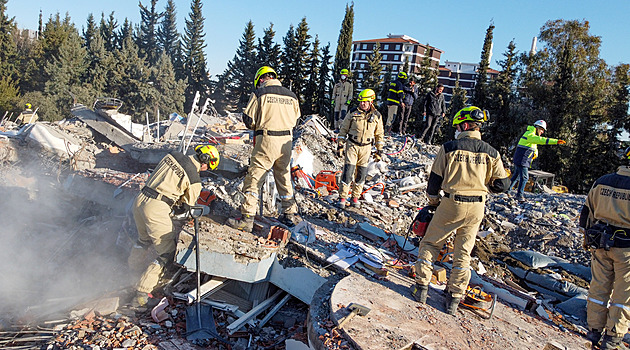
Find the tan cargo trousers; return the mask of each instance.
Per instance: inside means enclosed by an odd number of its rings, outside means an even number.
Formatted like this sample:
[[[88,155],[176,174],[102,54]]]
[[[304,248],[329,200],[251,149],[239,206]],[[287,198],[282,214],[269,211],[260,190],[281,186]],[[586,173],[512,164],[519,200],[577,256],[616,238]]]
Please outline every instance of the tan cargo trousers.
[[[444,244],[449,237],[451,232],[455,231],[453,258],[453,266],[446,289],[451,293],[453,297],[460,298],[465,294],[467,286],[470,280],[470,254],[474,246],[479,226],[484,216],[485,202],[458,202],[451,198],[443,197],[427,229],[426,234],[420,243],[418,259],[415,265],[416,281],[419,285],[429,285],[432,274],[432,266]]]
[[[603,330],[605,327],[609,336],[622,337],[628,332],[630,313],[630,248],[619,248],[613,247],[608,251],[601,249],[592,249],[591,267],[592,277],[589,289],[587,303],[587,322],[590,329]]]
[[[385,123],[384,129],[386,134],[390,133],[392,128],[393,124],[394,123],[400,107],[399,105],[388,105],[388,111],[386,125]]]
[[[143,261],[143,256],[146,256],[147,249],[152,246],[155,250],[157,254],[157,259],[146,268],[136,287],[137,292],[151,293],[158,284],[166,266],[173,263],[176,250],[176,236],[174,232],[173,225],[170,215],[171,209],[167,204],[160,200],[149,198],[140,192],[133,203],[133,214],[137,229],[139,245],[133,247],[129,259],[130,267],[132,270],[145,267],[133,266]]]
[[[290,173],[290,166],[292,147],[292,135],[278,136],[258,135],[255,139],[255,145],[251,155],[249,168],[243,184],[243,192],[245,199],[241,207],[241,213],[245,215],[255,215],[258,209],[259,192],[262,185],[263,177],[270,168],[272,170],[275,182],[282,204],[283,213],[292,214],[297,213],[297,206],[294,199]]]
[[[341,180],[340,198],[348,198],[348,194],[352,183],[352,198],[359,198],[363,190],[363,186],[367,175],[367,165],[368,165],[372,147],[371,145],[361,146],[347,140],[344,161],[344,167]]]

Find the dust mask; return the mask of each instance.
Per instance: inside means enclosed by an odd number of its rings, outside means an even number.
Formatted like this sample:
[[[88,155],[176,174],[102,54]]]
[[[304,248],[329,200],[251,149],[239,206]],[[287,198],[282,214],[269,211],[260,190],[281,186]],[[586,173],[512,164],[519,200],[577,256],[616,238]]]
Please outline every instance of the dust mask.
[[[346,76],[344,75],[342,75],[341,78],[341,80],[346,80]]]
[[[456,130],[454,135],[455,139],[459,139],[458,138],[461,133],[461,131],[457,130]]]

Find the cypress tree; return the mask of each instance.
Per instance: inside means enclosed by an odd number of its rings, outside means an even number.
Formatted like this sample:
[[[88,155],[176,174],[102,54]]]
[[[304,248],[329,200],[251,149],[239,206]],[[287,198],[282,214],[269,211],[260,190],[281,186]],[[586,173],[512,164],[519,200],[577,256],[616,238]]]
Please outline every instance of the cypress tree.
[[[209,95],[209,80],[205,53],[204,50],[206,46],[204,38],[205,37],[204,28],[204,18],[202,12],[202,4],[201,0],[192,0],[191,5],[191,11],[188,18],[185,22],[186,24],[183,43],[183,76],[187,78],[188,84],[186,91],[186,100],[185,104],[188,109],[192,104],[195,93],[198,91],[203,99]]]
[[[487,72],[490,62],[489,62],[492,46],[494,24],[490,24],[486,32],[479,66],[472,100],[472,104],[480,108],[484,109],[488,107],[488,85]]]
[[[340,33],[338,39],[333,70],[333,81],[338,81],[340,77],[340,73],[341,69],[350,69],[350,57],[352,53],[352,46],[354,15],[353,2],[349,7],[346,3],[345,15],[341,25]]]
[[[232,78],[229,83],[229,101],[239,110],[245,107],[248,101],[251,92],[253,88],[252,82],[257,69],[256,66],[256,52],[255,43],[256,37],[252,21],[250,20],[246,25],[242,38],[239,42],[239,46],[233,60],[228,62],[227,67],[231,74]]]
[[[441,124],[436,130],[435,138],[437,139],[440,144],[454,139],[454,134],[455,130],[452,126],[453,119],[456,113],[463,108],[466,107],[468,98],[467,95],[466,90],[461,87],[459,81],[459,77],[458,75],[449,106],[447,109],[446,117],[442,119]]]
[[[330,96],[332,83],[330,71],[330,65],[332,57],[330,53],[330,42],[322,49],[321,61],[319,71],[319,75],[317,79],[317,105],[315,113],[325,116],[329,116],[328,120],[332,121],[333,118],[331,104],[327,96]]]
[[[38,20],[38,33],[37,37],[38,39],[41,38],[43,31],[43,13],[41,9],[40,10]]]
[[[138,45],[140,50],[141,56],[147,60],[149,64],[154,65],[157,61],[160,54],[160,49],[158,45],[158,28],[162,14],[156,11],[156,6],[157,0],[151,0],[150,8],[148,8],[140,2],[139,3],[141,19],[140,26],[140,31],[138,34],[139,43]]]
[[[431,58],[432,56],[432,49],[427,42],[425,49],[424,56],[420,64],[419,73],[418,73],[420,77],[417,86],[418,91],[419,95],[423,98],[425,97],[426,93],[432,90],[437,86],[438,82],[438,71],[433,66]]]
[[[361,85],[361,89],[365,89],[369,88],[377,92],[380,86],[381,87],[383,83],[383,79],[381,79],[382,65],[381,66],[382,55],[380,52],[380,44],[376,43],[371,54],[367,58],[368,66],[363,80]]]
[[[487,126],[484,129],[484,139],[495,147],[502,154],[507,154],[508,150],[522,131],[521,123],[515,122],[516,118],[520,118],[513,113],[513,104],[515,97],[515,81],[518,71],[516,66],[518,62],[515,42],[511,41],[507,47],[507,51],[503,54],[504,59],[498,62],[500,71],[496,79],[490,82],[489,87],[489,102],[488,109],[490,113],[490,119]]]
[[[318,82],[320,65],[320,56],[319,47],[320,43],[317,34],[313,42],[312,49],[310,53],[308,70],[306,75],[308,79],[305,86],[305,102],[302,111],[303,114],[312,114],[317,113],[318,89]]]
[[[103,38],[105,47],[108,51],[113,52],[117,47],[118,42],[118,38],[116,32],[118,25],[117,21],[114,16],[114,12],[112,11],[109,16],[107,20],[105,20],[104,12],[102,14],[100,26],[100,31]]]
[[[269,27],[264,30],[264,34],[262,40],[258,38],[257,53],[257,67],[264,66],[269,66],[275,69],[280,69],[281,63],[281,50],[280,45],[274,42],[275,32],[273,29],[273,23],[271,23]]]

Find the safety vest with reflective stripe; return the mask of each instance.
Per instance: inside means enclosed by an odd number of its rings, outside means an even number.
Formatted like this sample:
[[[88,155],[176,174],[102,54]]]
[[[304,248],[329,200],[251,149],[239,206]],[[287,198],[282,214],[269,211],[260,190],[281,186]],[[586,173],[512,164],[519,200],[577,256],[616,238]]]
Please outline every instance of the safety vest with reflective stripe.
[[[536,126],[528,126],[527,131],[521,136],[514,154],[513,161],[515,165],[517,165],[529,168],[531,166],[532,160],[538,156],[537,145],[543,145],[547,144],[554,145],[558,143],[558,139],[543,137],[536,134]]]
[[[388,105],[400,105],[401,101],[403,101],[404,97],[403,83],[399,80],[398,79],[390,83],[389,88],[387,102]]]

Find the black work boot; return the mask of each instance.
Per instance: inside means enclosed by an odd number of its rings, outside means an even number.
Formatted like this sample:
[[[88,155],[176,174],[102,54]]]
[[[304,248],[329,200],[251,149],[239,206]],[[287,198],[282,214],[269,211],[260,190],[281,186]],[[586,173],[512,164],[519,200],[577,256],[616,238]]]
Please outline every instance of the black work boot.
[[[461,300],[461,298],[455,297],[454,298],[450,292],[448,294],[447,292],[446,305],[446,313],[450,315],[455,315],[459,304]]]
[[[413,298],[418,302],[424,304],[425,304],[427,299],[428,293],[428,285],[423,285],[415,284],[415,285],[411,287],[412,293]]]
[[[605,334],[602,339],[601,345],[600,348],[602,350],[615,350],[619,349],[624,350],[628,350],[628,349],[623,342],[623,337],[616,337]]]
[[[600,341],[602,336],[602,331],[600,330],[592,329],[588,331],[587,336],[587,340],[589,340],[590,341],[592,345],[592,349],[598,349],[598,345]]]
[[[239,218],[229,218],[226,222],[227,225],[233,228],[246,232],[252,232],[253,228],[254,220],[254,216],[252,215],[248,215],[244,214]]]
[[[295,226],[301,222],[300,218],[294,213],[283,213],[278,219],[281,223],[287,226],[291,227]]]

